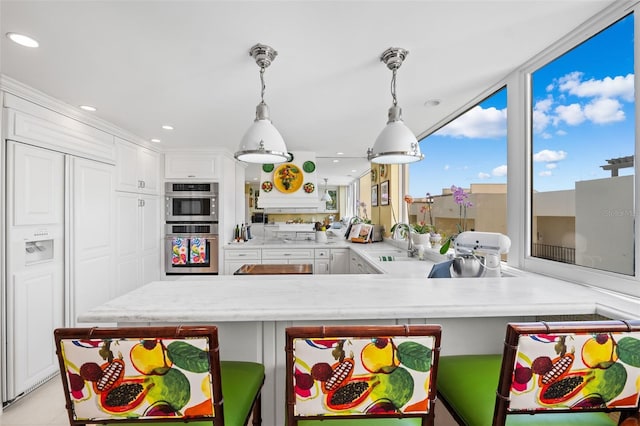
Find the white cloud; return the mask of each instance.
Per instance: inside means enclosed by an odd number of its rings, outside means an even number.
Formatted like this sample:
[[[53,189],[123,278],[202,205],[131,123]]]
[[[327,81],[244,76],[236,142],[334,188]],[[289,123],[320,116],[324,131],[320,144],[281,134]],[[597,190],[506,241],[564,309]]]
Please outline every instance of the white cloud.
[[[551,169],[556,169],[558,167],[557,163],[548,163],[544,166],[548,169],[553,170]]]
[[[500,165],[492,170],[492,175],[497,177],[506,176],[507,172],[507,165]]]
[[[552,172],[550,171],[540,171],[538,175],[542,177],[551,176],[552,174]]]
[[[544,139],[551,139],[552,137],[553,136],[549,133],[545,132],[541,134],[541,137]]]
[[[483,172],[479,172],[478,174],[478,178],[482,180],[483,179],[487,179],[491,177],[491,175],[487,173]]]
[[[568,134],[566,131],[562,130],[557,130],[555,134],[559,136],[564,136]]]
[[[558,124],[563,121],[570,125],[574,126],[582,123],[585,119],[584,113],[580,104],[575,103],[568,105],[560,105],[555,108],[556,117],[554,119],[554,124]]]
[[[629,102],[633,101],[634,97],[634,74],[628,74],[625,76],[606,77],[601,80],[591,79],[586,81],[582,81],[583,73],[579,72],[573,72],[559,79],[559,89],[579,97],[595,97],[610,98],[619,97]]]
[[[601,98],[593,101],[584,107],[584,115],[591,121],[598,124],[604,124],[614,122],[624,121],[625,115],[620,102],[614,99],[606,98]]]
[[[554,88],[555,87],[553,83],[549,84],[548,84],[545,89],[547,92],[551,92]]]
[[[444,165],[443,169],[446,171],[447,170],[449,170],[450,166],[451,165],[448,164]]]
[[[559,151],[546,150],[542,150],[535,154],[534,153],[533,160],[536,162],[556,162],[562,160],[566,158],[567,154],[566,152],[561,150]]]
[[[506,135],[506,108],[501,110],[491,107],[485,109],[480,106],[476,106],[435,133],[441,136],[448,136],[460,138],[494,138],[501,137]]]

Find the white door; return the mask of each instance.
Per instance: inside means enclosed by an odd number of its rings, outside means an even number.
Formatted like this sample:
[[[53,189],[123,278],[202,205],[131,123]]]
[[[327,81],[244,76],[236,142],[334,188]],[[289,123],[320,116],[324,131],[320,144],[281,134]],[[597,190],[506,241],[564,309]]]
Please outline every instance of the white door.
[[[116,223],[118,224],[116,230],[116,287],[114,296],[118,296],[128,292],[138,287],[140,282],[139,273],[139,248],[140,244],[139,217],[140,204],[139,195],[135,193],[121,192],[117,191],[115,196],[116,200]]]
[[[3,401],[9,401],[32,388],[57,372],[53,330],[64,325],[64,190],[65,186],[64,165],[64,155],[56,152],[9,141],[7,160],[7,209],[8,215],[7,237],[8,245],[7,256],[6,327],[3,342],[7,354],[4,373],[5,379]]]
[[[157,281],[161,279],[162,266],[161,262],[163,245],[163,241],[161,237],[161,224],[160,211],[161,199],[157,196],[147,195],[141,197],[142,204],[140,209],[141,249],[141,280],[140,285],[146,284],[152,281]]]
[[[75,318],[83,312],[109,300],[113,295],[115,233],[114,216],[114,166],[90,160],[70,157],[69,166],[71,176],[70,207],[70,248],[70,276],[68,293],[69,313],[69,324],[75,326],[87,326],[87,323],[78,324]]]

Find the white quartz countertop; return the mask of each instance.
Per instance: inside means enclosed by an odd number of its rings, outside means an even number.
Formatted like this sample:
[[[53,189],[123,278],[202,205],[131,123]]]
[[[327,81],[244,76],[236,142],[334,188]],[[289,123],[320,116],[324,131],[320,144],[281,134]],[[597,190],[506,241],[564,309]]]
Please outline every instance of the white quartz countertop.
[[[504,278],[469,278],[447,279],[399,278],[386,274],[380,275],[239,276],[214,276],[204,279],[153,282],[79,315],[79,322],[171,322],[199,322],[366,319],[405,318],[444,318],[579,314],[604,313],[615,318],[635,318],[640,310],[640,303],[637,299],[619,297],[580,285],[541,276],[528,276]]]

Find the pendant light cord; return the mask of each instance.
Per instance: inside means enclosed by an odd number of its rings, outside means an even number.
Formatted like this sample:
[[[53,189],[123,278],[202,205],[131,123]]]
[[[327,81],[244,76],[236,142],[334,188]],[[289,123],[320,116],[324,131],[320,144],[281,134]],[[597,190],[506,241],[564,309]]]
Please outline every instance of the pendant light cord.
[[[264,96],[266,87],[265,83],[264,78],[265,67],[261,67],[260,70],[261,91],[261,102],[264,103]]]
[[[392,72],[391,87],[391,91],[393,102],[393,106],[397,106],[396,86],[396,76],[397,68],[393,68]]]

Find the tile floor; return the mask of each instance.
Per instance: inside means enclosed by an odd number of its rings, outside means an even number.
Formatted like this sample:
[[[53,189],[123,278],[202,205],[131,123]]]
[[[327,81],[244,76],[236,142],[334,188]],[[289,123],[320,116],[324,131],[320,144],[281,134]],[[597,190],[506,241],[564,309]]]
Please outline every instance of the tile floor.
[[[67,414],[64,407],[65,401],[59,377],[55,377],[25,397],[10,406],[5,408],[0,416],[0,426],[69,426]],[[456,426],[456,422],[449,415],[440,402],[436,406],[436,424],[439,426]],[[275,426],[265,424],[262,426]]]

